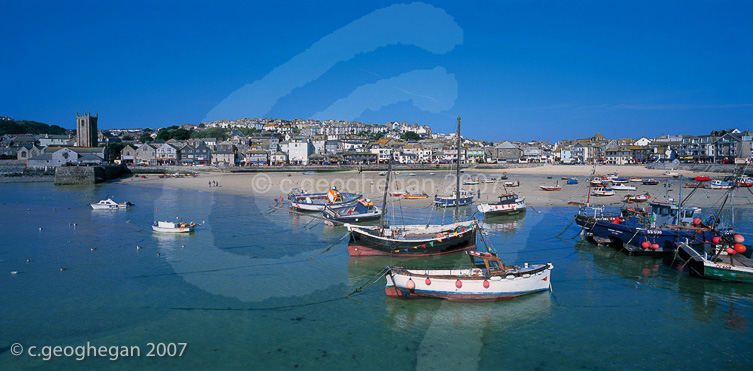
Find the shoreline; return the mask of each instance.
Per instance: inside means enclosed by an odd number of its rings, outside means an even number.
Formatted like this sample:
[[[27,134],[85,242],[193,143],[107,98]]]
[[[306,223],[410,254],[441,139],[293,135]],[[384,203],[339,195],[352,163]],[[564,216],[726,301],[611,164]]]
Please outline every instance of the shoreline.
[[[374,172],[343,171],[306,174],[299,172],[249,173],[202,173],[194,177],[159,177],[155,175],[125,177],[112,181],[119,184],[149,187],[166,187],[185,190],[206,191],[245,196],[267,198],[271,204],[273,199],[287,196],[291,189],[298,188],[311,193],[322,193],[334,187],[343,192],[358,193],[380,205],[383,196],[386,177]],[[591,175],[592,165],[545,165],[536,167],[497,170],[491,169],[467,169],[461,174],[461,188],[473,191],[475,204],[495,202],[500,193],[515,193],[526,198],[528,207],[569,206],[568,202],[587,202],[588,185],[584,178]],[[667,196],[677,202],[681,194],[684,199],[693,189],[680,187],[680,182],[689,177],[709,174],[684,170],[675,171],[684,178],[674,178],[663,175],[666,170],[622,165],[622,166],[597,166],[597,176],[617,172],[622,177],[652,178],[661,181],[658,185],[651,186],[640,183],[629,183],[637,187],[636,191],[617,191],[615,196],[590,198],[590,203],[611,206],[621,206],[624,195],[649,192],[653,200],[665,201]],[[387,197],[393,201],[400,201],[403,206],[425,207],[432,203],[434,195],[449,195],[455,188],[455,171],[437,170],[406,171],[402,170],[392,173],[390,192],[426,193],[429,198],[410,200]],[[706,208],[718,207],[727,193],[723,190],[698,189],[686,204]],[[498,178],[505,173],[509,179],[475,185],[462,185],[468,177]],[[735,198],[735,207],[753,208],[753,193],[741,192],[740,196]],[[562,185],[562,191],[542,191],[539,185]],[[562,178],[576,177],[580,182],[576,185],[566,185]],[[504,188],[504,181],[520,181],[520,187]],[[218,181],[219,187],[210,187],[209,182]],[[638,202],[637,207],[648,205]]]

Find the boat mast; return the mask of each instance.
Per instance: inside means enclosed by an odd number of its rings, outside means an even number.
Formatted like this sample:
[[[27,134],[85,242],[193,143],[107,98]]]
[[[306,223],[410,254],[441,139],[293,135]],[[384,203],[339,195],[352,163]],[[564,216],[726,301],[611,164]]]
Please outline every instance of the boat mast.
[[[457,118],[457,131],[456,135],[457,157],[456,180],[456,193],[455,216],[454,220],[456,224],[459,220],[459,210],[460,188],[460,174],[461,152],[461,148],[460,129],[461,119],[459,115]]]
[[[380,217],[379,228],[381,231],[384,227],[384,217],[386,213],[386,207],[387,195],[390,183],[390,182],[392,155],[390,153],[390,158],[388,161],[388,169],[386,179],[385,188],[383,196],[382,209],[382,214]]]

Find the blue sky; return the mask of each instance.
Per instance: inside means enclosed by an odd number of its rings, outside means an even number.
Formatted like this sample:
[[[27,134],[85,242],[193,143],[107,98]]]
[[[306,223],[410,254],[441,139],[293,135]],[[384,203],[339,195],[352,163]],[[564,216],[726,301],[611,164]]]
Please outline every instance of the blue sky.
[[[18,1],[0,0],[0,49],[0,115],[74,128],[76,111],[98,111],[100,128],[154,127],[201,122],[208,119],[251,117],[350,119],[374,124],[394,121],[427,124],[439,132],[452,132],[457,115],[463,118],[463,135],[486,140],[554,140],[587,137],[599,132],[610,138],[652,136],[668,133],[703,134],[722,128],[753,129],[753,23],[749,19],[753,6],[749,1],[659,1],[608,2],[600,1],[431,1],[416,3],[329,1],[246,2],[236,1]]]

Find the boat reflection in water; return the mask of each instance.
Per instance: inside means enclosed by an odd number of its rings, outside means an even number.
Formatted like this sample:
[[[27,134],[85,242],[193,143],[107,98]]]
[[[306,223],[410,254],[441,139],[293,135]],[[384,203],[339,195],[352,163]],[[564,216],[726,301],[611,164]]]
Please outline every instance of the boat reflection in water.
[[[525,213],[519,213],[521,214],[509,215],[490,216],[480,221],[480,223],[485,231],[489,233],[504,233],[513,232],[523,227],[524,225]]]

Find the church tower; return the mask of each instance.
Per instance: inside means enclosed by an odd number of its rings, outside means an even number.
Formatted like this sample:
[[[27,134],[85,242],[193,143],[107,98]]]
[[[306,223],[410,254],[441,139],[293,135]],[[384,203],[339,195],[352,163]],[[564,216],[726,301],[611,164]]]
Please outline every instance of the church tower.
[[[98,147],[98,133],[97,126],[98,114],[91,116],[89,112],[88,112],[83,115],[79,116],[78,111],[76,112],[77,124],[77,131],[76,146],[81,147]]]

